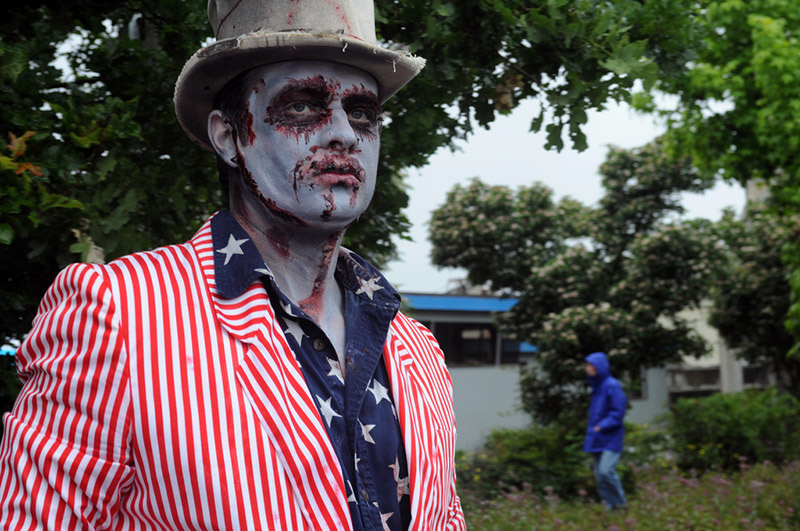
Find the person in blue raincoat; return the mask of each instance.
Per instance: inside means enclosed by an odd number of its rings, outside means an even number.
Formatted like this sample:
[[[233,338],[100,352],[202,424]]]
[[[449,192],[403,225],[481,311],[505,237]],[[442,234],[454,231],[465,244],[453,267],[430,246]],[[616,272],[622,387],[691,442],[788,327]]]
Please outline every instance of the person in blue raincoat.
[[[605,353],[596,352],[587,356],[585,368],[592,390],[589,411],[589,416],[583,450],[590,453],[593,459],[593,468],[599,496],[609,509],[625,509],[627,505],[623,487],[615,469],[623,448],[624,430],[623,420],[626,412],[627,398],[619,381],[610,375],[608,358]]]

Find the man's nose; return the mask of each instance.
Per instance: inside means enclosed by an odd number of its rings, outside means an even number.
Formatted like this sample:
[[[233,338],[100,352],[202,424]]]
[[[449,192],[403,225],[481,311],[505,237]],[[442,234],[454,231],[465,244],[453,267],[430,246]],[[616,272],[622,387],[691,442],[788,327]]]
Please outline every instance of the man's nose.
[[[348,118],[346,111],[341,108],[335,108],[332,112],[330,122],[323,130],[323,135],[322,142],[325,147],[333,149],[341,149],[345,150],[350,148],[356,144],[358,140],[357,136]]]

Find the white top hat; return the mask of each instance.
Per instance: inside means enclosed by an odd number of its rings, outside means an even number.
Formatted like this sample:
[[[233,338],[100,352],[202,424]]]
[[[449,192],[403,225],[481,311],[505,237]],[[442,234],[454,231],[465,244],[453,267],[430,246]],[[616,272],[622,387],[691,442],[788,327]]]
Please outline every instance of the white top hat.
[[[317,60],[341,63],[358,68],[372,75],[379,83],[380,101],[384,102],[421,71],[426,61],[406,52],[383,48],[376,44],[373,0],[208,0],[208,16],[217,40],[212,44],[197,51],[186,63],[176,83],[174,101],[178,121],[190,137],[206,149],[212,150],[207,135],[207,119],[219,91],[238,74],[260,65],[289,60]]]

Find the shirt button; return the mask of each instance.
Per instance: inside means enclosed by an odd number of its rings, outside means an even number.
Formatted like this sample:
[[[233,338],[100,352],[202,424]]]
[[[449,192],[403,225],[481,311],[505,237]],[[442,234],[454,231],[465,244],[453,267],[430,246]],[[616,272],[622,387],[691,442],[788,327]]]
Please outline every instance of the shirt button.
[[[320,338],[315,338],[312,345],[315,351],[322,351],[325,349],[326,345],[324,340]]]
[[[362,489],[361,494],[364,501],[368,501],[369,499],[369,495],[366,489]]]

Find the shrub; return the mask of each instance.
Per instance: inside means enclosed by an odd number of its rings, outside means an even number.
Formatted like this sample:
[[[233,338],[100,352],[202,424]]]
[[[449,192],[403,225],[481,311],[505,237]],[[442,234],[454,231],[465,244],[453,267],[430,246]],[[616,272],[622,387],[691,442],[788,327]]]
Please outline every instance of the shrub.
[[[674,448],[677,464],[685,470],[692,469],[700,471],[719,468],[729,470],[737,469],[743,461],[751,462],[771,461],[778,464],[800,457],[800,403],[790,395],[781,393],[775,389],[727,394],[716,394],[705,398],[679,400],[673,407],[669,419],[669,429],[674,441]]]
[[[487,439],[483,451],[475,454],[460,452],[457,457],[458,485],[459,491],[466,504],[493,499],[500,495],[517,492],[527,492],[547,498],[569,499],[586,496],[596,490],[589,455],[582,451],[585,426],[581,420],[522,430],[505,429],[493,431]],[[617,469],[627,493],[632,493],[635,488],[633,473],[634,460],[629,465],[627,454],[621,461]],[[639,439],[644,440],[648,437],[642,435]]]
[[[620,465],[629,468],[656,467],[661,468],[671,466],[672,462],[672,440],[665,428],[659,425],[637,424],[626,423],[626,433],[624,443],[624,454],[620,461]]]
[[[575,431],[552,425],[547,427],[538,427],[527,430],[516,430],[506,429],[493,431],[487,439],[484,450],[476,454],[461,454],[457,463],[459,490],[468,497],[479,499],[491,499],[503,492],[525,489],[541,494],[548,492],[562,497],[574,495],[581,489],[586,489],[592,482],[591,471],[587,462],[587,455],[581,451],[583,439],[577,436]]]

